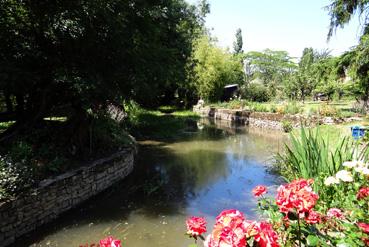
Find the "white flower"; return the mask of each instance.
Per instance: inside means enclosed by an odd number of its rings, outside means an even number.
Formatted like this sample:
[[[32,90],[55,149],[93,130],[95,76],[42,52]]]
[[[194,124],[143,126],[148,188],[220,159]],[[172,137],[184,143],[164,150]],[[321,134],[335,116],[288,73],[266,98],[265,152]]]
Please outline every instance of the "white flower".
[[[369,175],[369,169],[366,167],[357,167],[356,166],[355,171],[364,175]]]
[[[328,177],[327,177],[324,182],[325,185],[328,186],[332,185],[333,184],[339,184],[339,180],[336,178],[332,176]]]
[[[344,167],[353,168],[357,166],[357,161],[347,161],[343,163],[343,165]]]
[[[342,170],[338,172],[337,171],[336,178],[345,182],[352,182],[353,180],[352,174],[349,172],[345,170]]]
[[[357,167],[367,167],[367,164],[362,161],[357,161],[356,166]]]

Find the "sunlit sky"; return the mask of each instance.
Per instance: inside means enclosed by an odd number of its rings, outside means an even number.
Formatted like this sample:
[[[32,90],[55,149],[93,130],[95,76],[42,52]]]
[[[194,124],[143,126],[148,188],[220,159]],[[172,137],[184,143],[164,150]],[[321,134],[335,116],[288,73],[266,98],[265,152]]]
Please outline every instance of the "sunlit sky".
[[[337,31],[327,44],[327,36],[330,19],[328,13],[324,8],[332,1],[328,0],[208,0],[211,6],[211,12],[206,19],[206,25],[211,31],[212,35],[218,39],[218,44],[224,48],[228,47],[232,50],[237,28],[241,28],[243,36],[244,50],[247,51],[253,50],[260,51],[267,48],[275,50],[287,50],[292,57],[300,57],[305,47],[312,47],[319,50],[328,48],[332,55],[338,55],[347,50],[358,43],[358,38],[360,35],[360,21],[358,17],[353,18],[350,23],[342,29],[337,29]],[[198,0],[186,0],[191,3],[196,3]]]

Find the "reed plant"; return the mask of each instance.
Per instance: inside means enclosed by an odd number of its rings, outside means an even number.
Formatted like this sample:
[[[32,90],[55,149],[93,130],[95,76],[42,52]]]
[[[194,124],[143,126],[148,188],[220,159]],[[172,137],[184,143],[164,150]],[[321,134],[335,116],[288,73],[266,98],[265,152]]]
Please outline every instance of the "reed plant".
[[[291,133],[290,136],[290,143],[286,143],[284,152],[278,153],[276,156],[276,169],[289,181],[298,178],[318,178],[327,175],[332,176],[342,169],[342,162],[354,160],[362,160],[367,161],[368,155],[368,150],[367,146],[363,147],[349,137],[343,137],[336,143],[330,143],[329,137],[322,134],[319,128],[313,130],[302,127],[298,135]]]

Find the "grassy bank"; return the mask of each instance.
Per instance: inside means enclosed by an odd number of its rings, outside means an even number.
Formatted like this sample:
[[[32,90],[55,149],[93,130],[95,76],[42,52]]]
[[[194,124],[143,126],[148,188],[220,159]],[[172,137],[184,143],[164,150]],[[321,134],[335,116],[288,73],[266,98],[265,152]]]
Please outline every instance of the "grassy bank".
[[[243,100],[233,100],[228,102],[222,102],[209,104],[209,106],[213,107],[233,109],[242,109],[254,111],[259,112],[268,112],[286,114],[302,114],[308,116],[319,115],[319,116],[342,117],[350,117],[362,115],[359,108],[354,100],[346,100],[327,102],[310,101],[300,102],[291,101],[279,102],[267,102],[263,103],[255,102],[251,102]]]
[[[181,110],[176,109],[175,111],[171,110],[167,114],[168,108],[164,108],[164,112],[161,107],[157,110],[148,110],[140,108],[136,106],[133,108],[129,108],[128,111],[129,116],[126,125],[126,130],[132,134],[136,139],[141,140],[149,139],[162,141],[163,140],[172,140],[177,138],[183,135],[184,131],[188,130],[192,130],[195,128],[196,122],[199,118],[199,116],[191,111]]]

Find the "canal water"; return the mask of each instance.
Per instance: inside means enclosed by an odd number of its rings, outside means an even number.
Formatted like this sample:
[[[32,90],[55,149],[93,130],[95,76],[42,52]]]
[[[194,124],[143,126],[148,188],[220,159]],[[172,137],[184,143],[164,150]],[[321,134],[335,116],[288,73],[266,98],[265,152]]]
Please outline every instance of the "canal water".
[[[199,122],[197,130],[188,131],[185,137],[180,140],[169,142],[146,141],[140,144],[134,172],[123,181],[97,196],[89,200],[77,208],[64,214],[56,221],[19,240],[14,246],[56,246],[69,247],[88,246],[109,235],[122,240],[123,247],[186,247],[193,242],[184,235],[186,230],[185,221],[188,216],[205,216],[209,224],[208,228],[212,228],[213,220],[222,210],[234,208],[244,212],[247,218],[256,220],[259,216],[256,210],[256,201],[252,195],[251,191],[254,186],[264,184],[273,192],[282,181],[279,177],[269,172],[274,153],[282,148],[285,137],[281,132],[243,127],[236,128],[225,124],[219,124]]]

